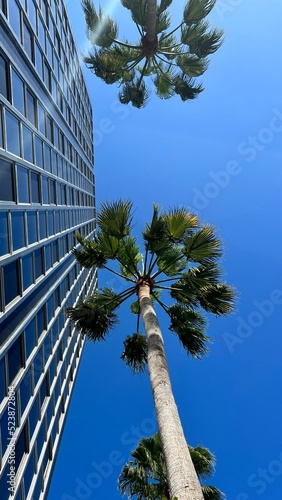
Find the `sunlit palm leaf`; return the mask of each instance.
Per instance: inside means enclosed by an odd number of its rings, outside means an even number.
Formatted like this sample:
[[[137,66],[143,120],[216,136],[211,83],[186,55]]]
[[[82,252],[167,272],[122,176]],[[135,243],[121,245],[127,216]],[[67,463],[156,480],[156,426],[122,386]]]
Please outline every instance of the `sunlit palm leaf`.
[[[113,236],[118,239],[122,239],[130,234],[133,216],[132,213],[132,201],[127,201],[119,200],[115,202],[106,202],[102,203],[99,211],[97,214],[97,222],[101,230],[106,234],[110,236]]]
[[[219,279],[222,275],[222,270],[215,263],[209,263],[204,265],[200,265],[196,267],[191,267],[187,273],[182,274],[181,280],[183,284],[187,285],[186,288],[188,291],[190,287],[192,291],[195,290],[195,292],[200,291],[203,287],[207,287],[213,285],[217,285]]]
[[[223,31],[218,29],[214,28],[209,33],[205,34],[192,42],[190,42],[189,46],[191,54],[196,54],[199,58],[204,58],[213,53],[216,52],[223,42]]]
[[[153,81],[156,87],[156,92],[159,97],[163,99],[167,99],[171,97],[174,93],[173,80],[171,77],[172,76],[170,70],[169,72],[165,72],[158,75],[153,79]]]
[[[161,0],[160,5],[158,7],[158,12],[161,13],[163,12],[171,5],[172,1],[173,0]]]
[[[205,485],[203,485],[202,488],[204,499],[205,500],[225,500],[226,497],[225,496],[220,490],[213,486]]]
[[[160,242],[164,242],[163,241],[165,234],[165,225],[163,219],[159,215],[159,208],[155,203],[153,206],[153,215],[151,223],[147,224],[143,233],[143,237],[145,241],[145,246],[147,250],[154,252],[160,246]],[[161,243],[163,248],[165,247],[165,243]]]
[[[99,8],[98,14],[92,1],[88,0],[82,0],[82,6],[84,13],[86,23],[87,27],[87,36],[92,44],[104,47],[109,47],[117,36],[118,30],[117,24],[110,19],[108,15],[104,14],[101,8]]]
[[[177,58],[177,63],[178,65],[185,74],[190,77],[197,77],[203,74],[207,69],[208,65],[208,61],[204,59],[202,59],[192,54],[188,54],[186,55],[182,55]]]
[[[185,248],[184,252],[188,259],[195,262],[204,263],[214,262],[216,260],[222,255],[221,242],[217,237],[213,226],[205,225],[185,242]]]
[[[146,31],[147,13],[147,0],[121,0],[122,5],[131,11],[131,14],[133,22],[143,28],[144,31]]]
[[[198,446],[194,448],[189,446],[191,456],[197,475],[203,479],[211,476],[214,472],[215,464],[215,457],[208,449],[201,446]]]
[[[198,217],[193,214],[188,212],[184,209],[178,208],[169,210],[162,215],[162,219],[164,223],[164,230],[166,235],[171,241],[176,242],[181,242],[186,235],[192,230],[198,227]]]
[[[79,243],[82,245],[82,249],[74,248],[73,247],[72,252],[76,259],[83,267],[90,268],[94,266],[100,268],[104,267],[107,262],[108,258],[105,254],[101,249],[96,237],[92,240],[84,238],[78,233],[76,233],[76,237]]]
[[[121,356],[121,358],[125,361],[126,365],[130,367],[134,373],[140,373],[146,370],[147,364],[147,340],[145,336],[139,333],[136,333],[130,336],[127,336],[124,342],[124,350]]]
[[[209,26],[209,24],[207,21],[203,21],[196,24],[192,24],[187,26],[182,26],[181,31],[181,39],[182,43],[189,46],[191,44],[189,43],[194,43],[205,34]]]
[[[216,0],[188,0],[188,1],[185,7],[184,14],[184,22],[187,24],[192,24],[197,23],[206,17],[210,13],[216,2]]]
[[[167,250],[163,250],[159,255],[157,259],[157,265],[160,273],[161,271],[168,276],[175,276],[182,272],[187,266],[187,262],[183,255],[182,249],[175,245],[171,247],[167,244]]]
[[[139,274],[138,267],[139,264],[142,259],[140,252],[139,247],[136,243],[136,239],[131,237],[127,237],[121,241],[119,248],[118,255],[120,264],[120,268],[123,275],[129,278],[133,276],[137,276]]]
[[[96,292],[89,298],[85,300],[81,300],[76,306],[67,308],[67,316],[74,322],[77,329],[90,340],[95,341],[105,340],[105,336],[109,331],[118,322],[118,318],[114,310],[119,306],[119,299],[110,289],[104,289],[101,293]]]
[[[115,236],[111,236],[107,234],[100,232],[97,235],[97,239],[99,243],[99,247],[98,247],[103,254],[108,258],[106,259],[115,259],[118,253],[119,247],[119,241]]]

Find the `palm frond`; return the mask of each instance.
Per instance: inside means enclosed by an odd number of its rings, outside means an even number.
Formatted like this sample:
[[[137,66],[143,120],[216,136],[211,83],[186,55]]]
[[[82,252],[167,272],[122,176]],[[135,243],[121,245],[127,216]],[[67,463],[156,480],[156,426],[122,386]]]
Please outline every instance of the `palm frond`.
[[[147,16],[147,0],[121,0],[122,5],[126,8],[131,11],[131,13],[132,19],[135,24],[140,26],[145,32],[146,30]]]
[[[110,236],[112,236],[120,240],[124,238],[129,235],[131,230],[133,217],[132,212],[132,202],[129,200],[120,200],[113,202],[108,202],[108,201],[101,203],[100,209],[97,214],[97,223],[102,232]]]
[[[145,242],[145,249],[154,252],[159,248],[161,241],[162,249],[165,245],[164,241],[165,229],[164,221],[159,214],[159,208],[157,204],[153,204],[153,214],[151,222],[146,224],[145,230],[143,232],[143,238]]]
[[[208,449],[201,446],[193,447],[189,446],[190,453],[197,475],[202,479],[208,478],[214,473],[215,465],[215,457]]]
[[[225,500],[226,496],[217,488],[213,486],[206,485],[202,485],[202,490],[204,498],[204,500]]]
[[[194,43],[205,34],[209,26],[209,24],[206,20],[195,24],[191,24],[187,26],[186,25],[182,26],[181,31],[181,42],[185,45],[190,45],[190,43]]]
[[[208,312],[216,315],[216,316],[229,314],[233,311],[236,295],[234,288],[230,286],[223,283],[214,285],[208,286],[200,291],[198,295],[200,305]]]
[[[183,254],[181,247],[177,245],[169,246],[171,245],[167,244],[167,249],[163,249],[163,251],[159,253],[158,257],[156,262],[158,267],[158,271],[157,274],[163,273],[168,276],[176,276],[184,270],[187,266],[187,262]]]
[[[210,13],[216,2],[216,0],[188,0],[184,10],[184,22],[187,24],[194,24],[199,22],[203,19]]]
[[[177,57],[177,63],[178,65],[185,74],[189,77],[196,77],[200,76],[207,70],[208,66],[208,61],[192,54],[188,54],[186,55],[181,55]]]
[[[95,341],[105,340],[105,336],[109,331],[118,321],[118,317],[114,311],[119,305],[120,301],[117,295],[113,293],[110,289],[105,288],[100,293],[96,292],[90,297],[88,299],[79,301],[76,306],[67,308],[66,312],[70,320],[74,322],[77,329],[90,340]]]
[[[223,42],[223,31],[215,28],[209,32],[198,38],[190,42],[189,47],[191,53],[196,55],[200,58],[204,58],[213,53],[216,52]]]
[[[147,366],[147,340],[145,336],[139,333],[134,333],[133,335],[127,336],[124,342],[124,350],[121,356],[121,358],[125,361],[126,365],[130,367],[134,373],[139,373],[144,372]]]
[[[173,0],[161,0],[160,5],[158,7],[158,13],[162,13],[163,12],[171,5],[172,1]]]
[[[89,40],[93,45],[97,45],[103,47],[109,47],[117,36],[118,30],[117,24],[113,21],[110,18],[106,13],[105,15],[100,7],[98,12],[97,12],[93,3],[91,0],[82,0],[82,6],[84,13],[87,28],[86,33]]]
[[[171,321],[169,329],[178,335],[178,337],[188,354],[195,358],[200,359],[208,352],[207,344],[209,340],[204,333],[205,329],[205,321],[203,317],[192,309],[188,307],[184,307],[178,304],[175,304],[169,308],[169,313]]]
[[[141,108],[145,106],[149,98],[150,94],[148,89],[143,81],[140,84],[139,81],[132,81],[130,82],[126,82],[122,87],[122,89],[119,94],[119,99],[122,104],[127,104],[131,102],[132,106],[137,108]]]
[[[125,276],[129,278],[133,277],[137,277],[139,274],[138,266],[142,259],[139,247],[136,243],[136,238],[130,237],[130,236],[125,238],[120,242],[118,254],[118,259],[120,263],[120,267],[121,273]]]
[[[114,236],[109,235],[104,233],[104,232],[99,231],[97,234],[97,240],[99,244],[98,248],[99,248],[102,253],[108,258],[106,259],[115,259],[117,256],[119,248],[119,240]]]
[[[179,95],[182,101],[184,102],[188,100],[192,100],[196,98],[204,89],[202,85],[203,84],[196,84],[194,79],[189,77],[183,73],[181,75],[176,77],[175,80],[175,93]]]
[[[72,252],[76,259],[83,267],[90,268],[94,266],[99,268],[103,268],[107,262],[108,258],[105,254],[100,247],[99,243],[96,236],[95,236],[93,240],[88,239],[83,237],[78,233],[75,234],[76,238],[81,245],[82,245],[82,249],[74,248],[73,247]]]
[[[173,242],[182,242],[183,238],[188,235],[191,231],[198,227],[199,218],[195,215],[182,208],[177,208],[178,207],[169,210],[162,215],[162,220],[164,221],[165,233],[168,238]]]
[[[171,71],[167,71],[157,75],[153,80],[156,90],[157,95],[162,99],[167,99],[171,98],[174,94],[173,80],[172,76]]]
[[[201,289],[208,287],[212,285],[217,285],[219,279],[222,275],[222,270],[217,264],[213,263],[209,263],[205,264],[190,268],[187,273],[183,273],[181,279],[182,283],[187,287],[184,288],[188,291],[190,290],[196,293],[201,291]]]
[[[193,235],[186,240],[184,252],[188,259],[194,262],[205,263],[211,263],[218,259],[222,254],[221,242],[216,235],[215,230],[212,226],[206,224]]]

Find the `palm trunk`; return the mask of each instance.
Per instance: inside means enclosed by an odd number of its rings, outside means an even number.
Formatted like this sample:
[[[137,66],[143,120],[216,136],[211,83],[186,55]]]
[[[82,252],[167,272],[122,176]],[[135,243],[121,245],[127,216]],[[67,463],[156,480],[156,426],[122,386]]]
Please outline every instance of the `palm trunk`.
[[[146,33],[146,37],[149,43],[150,42],[154,42],[156,37],[156,22],[157,8],[157,4],[156,0],[148,0],[147,9],[147,14]]]
[[[172,391],[164,348],[162,335],[156,314],[154,310],[150,296],[150,285],[144,284],[139,287],[138,294],[141,312],[148,343],[148,366],[158,425],[166,463],[171,500],[203,500],[203,496],[200,484],[191,459],[188,447],[186,442]]]

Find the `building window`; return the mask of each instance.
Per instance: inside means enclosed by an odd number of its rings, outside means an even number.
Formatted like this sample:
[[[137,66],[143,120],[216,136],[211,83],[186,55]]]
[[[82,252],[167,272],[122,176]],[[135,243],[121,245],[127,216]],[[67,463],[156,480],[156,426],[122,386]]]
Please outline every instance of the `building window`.
[[[43,144],[41,139],[37,136],[35,136],[35,157],[36,155],[35,162],[36,166],[43,168],[43,154],[42,150]]]
[[[28,14],[29,20],[34,30],[35,32],[36,30],[36,9],[33,0],[28,0]]]
[[[7,254],[9,250],[8,241],[8,234],[7,217],[5,212],[0,212],[0,256],[3,255]],[[0,179],[1,177],[1,172],[0,174]],[[1,187],[1,182],[0,185]]]
[[[25,346],[26,360],[32,352],[34,348],[36,345],[36,337],[35,322],[35,318],[33,318],[33,320],[29,323],[25,329],[24,336],[25,342]]]
[[[19,122],[17,118],[9,112],[6,109],[6,124],[7,146],[7,150],[15,154],[15,155],[20,156],[20,148],[19,127]]]
[[[7,99],[9,98],[8,94],[8,90],[7,73],[8,75],[7,67],[7,63],[5,59],[1,56],[0,57],[0,94],[1,94]]]
[[[33,212],[27,212],[27,218],[28,238],[28,244],[30,245],[35,242],[38,241],[37,227],[36,212],[32,211]]]
[[[35,63],[38,74],[39,77],[42,78],[43,72],[43,58],[42,53],[37,43],[35,45]]]
[[[31,375],[31,373],[30,368],[28,368],[20,385],[20,395],[21,411],[21,415],[24,415],[23,414],[32,394]]]
[[[33,363],[34,377],[34,381],[35,387],[44,369],[42,355],[42,347],[41,347],[38,352]]]
[[[5,358],[1,358],[0,361],[0,399],[2,402],[5,396],[6,398],[7,392],[6,384],[5,365]]]
[[[24,473],[24,484],[25,498],[27,498],[28,493],[32,480],[34,476],[35,470],[35,466],[34,451],[32,451],[32,452],[30,455],[29,461]]]
[[[35,275],[35,279],[39,278],[43,273],[43,265],[42,254],[42,250],[41,248],[34,250],[34,263]]]
[[[29,186],[28,175],[28,171],[27,169],[23,167],[17,166],[17,183],[18,197],[18,201],[21,203],[29,203]]]
[[[32,93],[27,90],[26,93],[26,117],[34,126],[35,124],[35,98]]]
[[[50,180],[50,204],[55,204],[56,202],[56,187],[55,182],[54,180]]]
[[[30,439],[32,438],[34,431],[39,419],[39,400],[38,396],[37,396],[29,413],[29,425]]]
[[[31,195],[32,203],[40,203],[40,198],[39,179],[39,174],[35,173],[36,172],[31,172]]]
[[[39,220],[40,240],[43,239],[45,239],[47,237],[47,233],[46,216],[46,212],[44,211],[40,211],[39,214]]]
[[[23,158],[31,163],[34,163],[33,148],[33,136],[31,130],[24,125],[22,125],[23,143]]]
[[[3,201],[15,201],[14,191],[13,184],[13,168],[12,164],[0,158],[0,200]]]
[[[22,211],[11,212],[12,228],[12,233],[13,249],[14,251],[19,249],[25,246],[25,241],[24,220],[24,215]]]
[[[29,253],[22,257],[22,266],[23,286],[23,290],[26,290],[33,282],[33,270],[32,257],[32,253]]]
[[[21,23],[20,10],[17,4],[16,0],[9,0],[9,21],[13,30],[18,38],[19,40],[20,38],[20,29]]]
[[[46,176],[42,176],[42,203],[45,204],[49,204],[49,199],[48,182],[48,178]]]
[[[23,26],[23,45],[25,50],[29,57],[32,62],[34,62],[33,40],[33,37],[30,30],[24,21]]]
[[[44,166],[46,171],[50,172],[51,170],[51,148],[46,144],[44,144]]]
[[[11,346],[7,354],[8,366],[8,385],[10,385],[18,373],[20,369],[24,366],[23,354],[22,349],[22,336],[19,336],[14,342]]]
[[[12,262],[3,267],[4,277],[5,302],[6,306],[8,304],[15,298],[19,295],[19,284],[18,265],[18,261],[16,260]]]
[[[23,80],[22,80],[14,69],[12,69],[12,98],[13,104],[24,116],[24,85]]]

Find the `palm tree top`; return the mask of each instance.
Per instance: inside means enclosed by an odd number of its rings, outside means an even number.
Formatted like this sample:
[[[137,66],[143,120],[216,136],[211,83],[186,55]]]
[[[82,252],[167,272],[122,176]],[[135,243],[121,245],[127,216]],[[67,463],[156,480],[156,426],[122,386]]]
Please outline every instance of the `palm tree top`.
[[[92,47],[89,52],[84,58],[85,62],[95,75],[101,78],[108,84],[118,83],[121,88],[119,95],[120,101],[124,104],[131,102],[133,106],[140,108],[144,106],[148,100],[150,93],[149,88],[145,81],[149,76],[152,80],[157,94],[161,99],[167,99],[176,94],[184,101],[194,99],[203,89],[202,83],[196,83],[196,78],[202,75],[208,67],[208,57],[220,47],[223,37],[223,31],[215,28],[209,29],[209,24],[206,18],[215,5],[216,0],[188,0],[183,11],[183,16],[176,28],[170,29],[170,16],[168,10],[173,0],[121,0],[122,5],[129,10],[139,36],[139,41],[131,44],[127,39],[123,40],[118,39],[118,24],[100,9],[96,9],[92,0],[82,0],[82,6],[85,16],[87,37]]]
[[[73,254],[83,267],[95,267],[111,271],[125,281],[125,289],[118,294],[107,288],[95,292],[92,296],[80,301],[75,307],[67,309],[69,317],[76,322],[78,329],[92,340],[104,340],[107,333],[117,322],[116,310],[126,299],[131,299],[131,312],[137,316],[136,332],[125,339],[122,358],[135,372],[144,369],[146,365],[146,338],[140,330],[140,306],[138,298],[141,287],[148,287],[152,300],[160,305],[170,318],[170,330],[176,334],[186,351],[194,357],[201,358],[207,351],[208,338],[205,333],[206,321],[203,310],[219,316],[231,312],[234,301],[234,291],[232,287],[221,281],[222,275],[218,262],[222,254],[221,243],[214,228],[207,224],[202,224],[196,215],[184,207],[176,207],[163,212],[154,204],[152,218],[142,231],[143,251],[137,243],[137,239],[133,234],[133,203],[128,200],[118,200],[114,202],[103,202],[97,216],[97,229],[93,239],[86,239],[77,234],[78,246],[73,249]],[[164,290],[173,300],[173,304],[168,306],[161,300],[161,294]],[[111,265],[115,260],[118,267]]]

